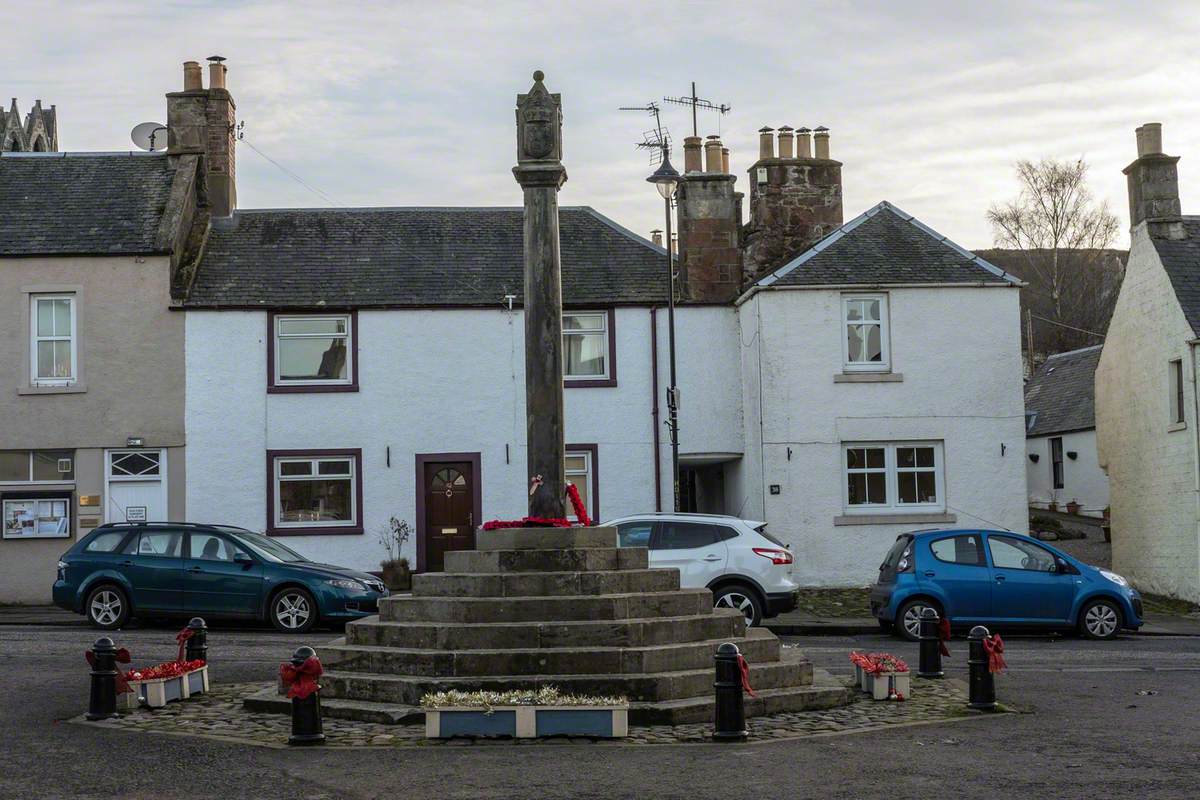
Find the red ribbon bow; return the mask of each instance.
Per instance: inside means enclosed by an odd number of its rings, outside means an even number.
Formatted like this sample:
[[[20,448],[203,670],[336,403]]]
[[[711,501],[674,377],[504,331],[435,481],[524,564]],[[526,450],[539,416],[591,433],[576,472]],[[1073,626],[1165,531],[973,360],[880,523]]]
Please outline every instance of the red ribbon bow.
[[[115,667],[117,673],[116,682],[117,694],[133,692],[128,683],[127,675],[119,667]],[[129,652],[126,648],[120,648],[116,651],[115,658],[115,662],[127,664],[131,662],[131,656]],[[85,652],[85,658],[90,667],[95,667],[95,656],[93,651],[89,650]]]
[[[185,648],[186,642],[196,633],[191,628],[185,627],[175,637],[179,647],[177,661],[184,662]]]
[[[993,673],[1004,672],[1007,668],[1007,663],[1003,656],[1004,648],[1004,644],[999,634],[994,634],[983,639],[983,645],[989,660],[989,672]]]
[[[568,483],[566,487],[566,492],[570,501],[575,514],[580,524],[584,526],[590,526],[593,524],[587,513],[586,508],[581,498],[577,487],[572,483]]]
[[[298,667],[288,662],[281,663],[279,673],[281,679],[288,688],[287,697],[305,700],[314,692],[320,689],[317,679],[323,674],[323,669],[319,660],[315,655],[307,659]]]
[[[944,617],[939,620],[938,629],[939,646],[941,655],[947,657],[951,654],[946,644],[951,638],[951,625],[948,618]]]
[[[749,682],[749,665],[743,655],[739,654],[738,659],[742,687],[744,691],[752,697],[757,697]]]

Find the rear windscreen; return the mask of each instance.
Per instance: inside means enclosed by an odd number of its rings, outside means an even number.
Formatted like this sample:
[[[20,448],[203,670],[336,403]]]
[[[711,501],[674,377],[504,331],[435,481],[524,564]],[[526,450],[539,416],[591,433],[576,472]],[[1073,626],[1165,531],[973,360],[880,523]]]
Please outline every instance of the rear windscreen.
[[[786,544],[766,531],[767,524],[763,524],[756,528],[756,532],[775,545],[786,548]]]
[[[880,568],[881,572],[885,570],[894,573],[898,562],[903,552],[910,542],[912,538],[907,535],[901,535],[892,546]]]

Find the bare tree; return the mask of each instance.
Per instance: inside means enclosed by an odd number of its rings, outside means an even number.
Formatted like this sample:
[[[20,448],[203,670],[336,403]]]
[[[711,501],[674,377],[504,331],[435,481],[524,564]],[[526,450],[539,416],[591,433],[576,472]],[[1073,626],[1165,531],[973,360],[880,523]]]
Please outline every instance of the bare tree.
[[[1097,203],[1086,182],[1087,165],[1083,160],[1063,161],[1045,159],[1037,163],[1025,160],[1018,162],[1015,169],[1022,189],[1015,200],[990,207],[987,216],[993,228],[995,245],[1013,254],[1005,266],[1026,280],[1029,285],[1022,293],[1023,310],[1037,319],[1034,349],[1041,355],[1101,342],[1123,277],[1124,258],[1110,248],[1118,233],[1118,221],[1105,202]]]

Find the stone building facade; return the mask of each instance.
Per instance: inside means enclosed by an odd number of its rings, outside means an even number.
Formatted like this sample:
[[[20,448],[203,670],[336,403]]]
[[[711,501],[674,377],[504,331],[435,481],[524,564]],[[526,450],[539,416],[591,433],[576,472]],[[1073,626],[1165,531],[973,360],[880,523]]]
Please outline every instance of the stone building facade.
[[[15,152],[57,152],[59,148],[56,106],[51,106],[48,110],[43,108],[40,99],[35,101],[34,105],[23,120],[19,111],[16,98],[12,98],[9,111],[0,112],[0,151]]]

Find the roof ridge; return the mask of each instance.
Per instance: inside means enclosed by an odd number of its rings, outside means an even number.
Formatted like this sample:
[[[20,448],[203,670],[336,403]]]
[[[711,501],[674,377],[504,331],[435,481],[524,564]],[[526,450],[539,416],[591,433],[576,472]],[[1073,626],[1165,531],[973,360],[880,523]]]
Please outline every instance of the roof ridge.
[[[1102,348],[1103,344],[1093,345],[1068,351],[1064,351],[1047,356],[1047,360],[1081,353]]]

